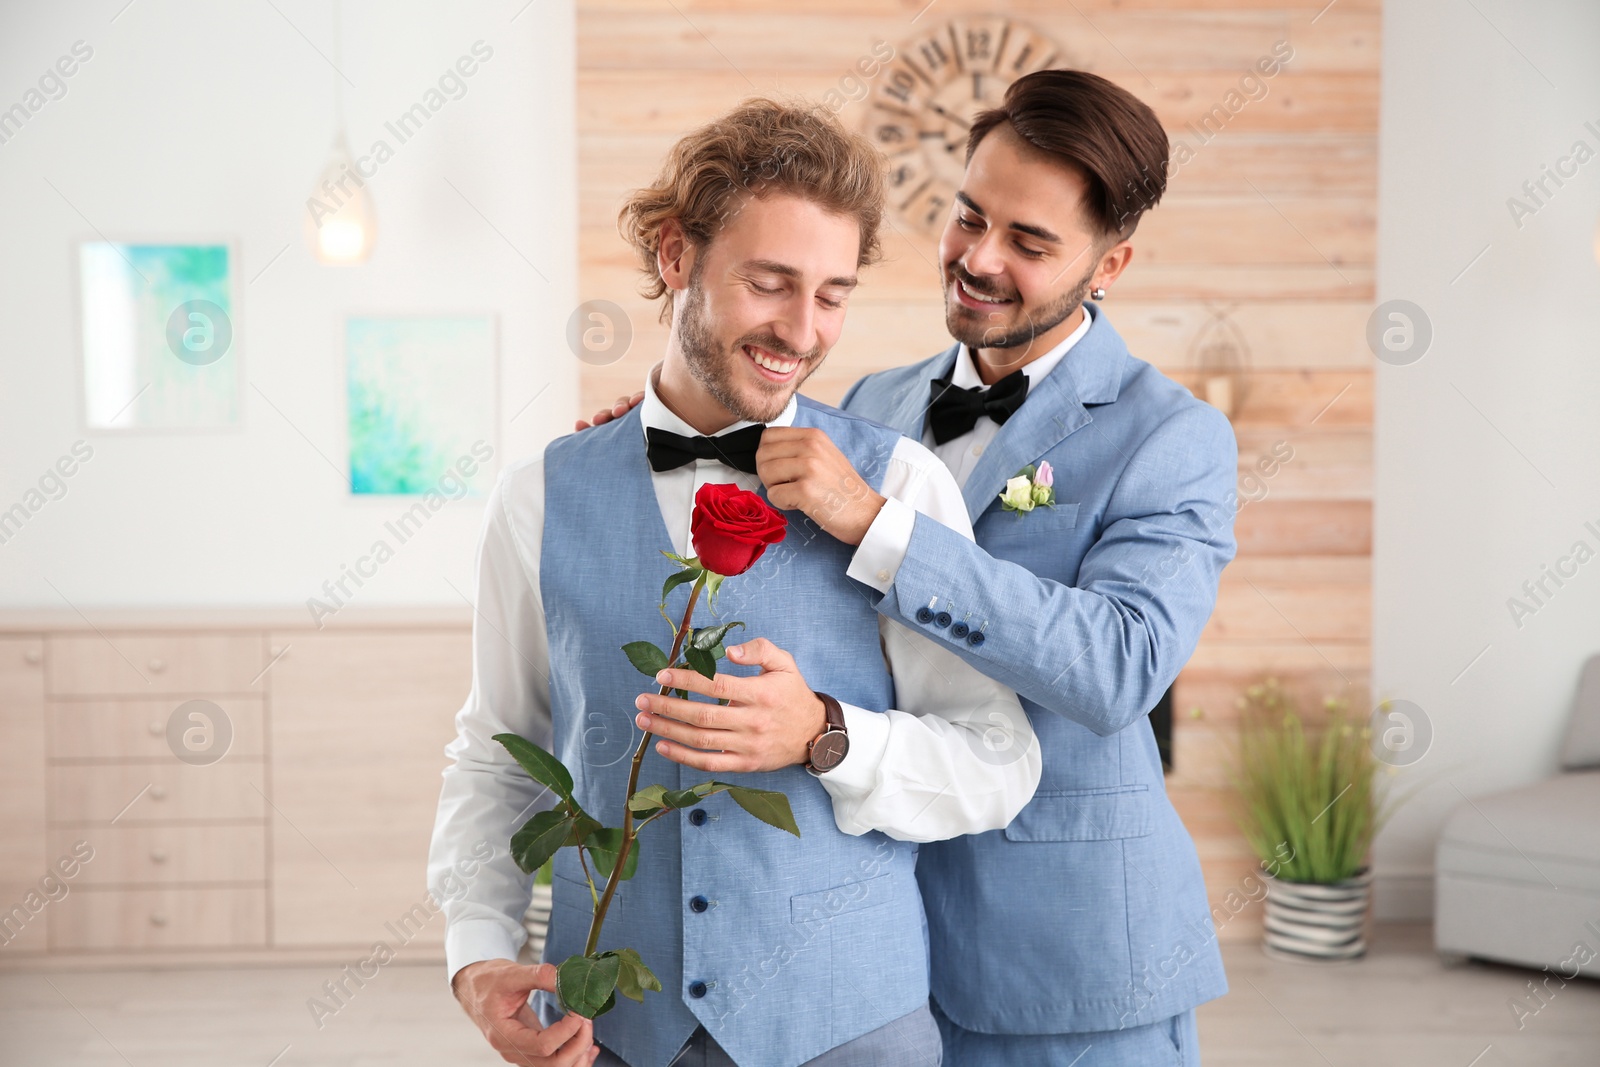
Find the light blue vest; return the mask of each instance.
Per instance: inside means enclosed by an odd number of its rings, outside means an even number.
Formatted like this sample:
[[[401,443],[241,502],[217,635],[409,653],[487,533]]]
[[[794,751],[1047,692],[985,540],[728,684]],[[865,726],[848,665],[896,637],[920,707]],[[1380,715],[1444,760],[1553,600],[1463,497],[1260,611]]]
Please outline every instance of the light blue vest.
[[[837,830],[830,798],[819,782],[799,766],[768,773],[708,775],[665,760],[650,750],[638,782],[684,788],[712,777],[787,794],[803,836],[798,839],[754,819],[722,793],[644,830],[636,878],[622,884],[608,914],[599,948],[635,947],[664,986],[639,1004],[624,998],[596,1022],[596,1038],[635,1067],[665,1067],[699,1023],[744,1067],[793,1067],[923,1006],[928,994],[925,924],[915,876],[916,847],[874,833],[852,837]],[[619,826],[631,755],[638,741],[633,700],[652,685],[629,665],[620,646],[648,639],[668,648],[668,630],[657,610],[662,582],[676,568],[659,551],[674,550],[658,509],[637,408],[621,419],[550,443],[545,454],[546,511],[540,577],[549,642],[554,751],[574,775],[578,801],[605,825]],[[880,649],[878,614],[845,574],[851,550],[793,511],[787,536],[745,574],[728,579],[718,598],[718,618],[746,622],[736,640],[764,636],[791,654],[811,687],[866,709],[891,708],[895,690]],[[876,489],[899,434],[880,425],[800,398],[794,425],[821,427]],[[584,950],[592,905],[575,850],[563,849],[555,858],[554,905],[544,960],[555,963]],[[718,669],[735,675],[756,673],[723,660]],[[679,588],[668,611],[679,618],[685,593]],[[540,1014],[553,1018],[551,998],[541,993]],[[712,621],[701,601],[695,624]]]

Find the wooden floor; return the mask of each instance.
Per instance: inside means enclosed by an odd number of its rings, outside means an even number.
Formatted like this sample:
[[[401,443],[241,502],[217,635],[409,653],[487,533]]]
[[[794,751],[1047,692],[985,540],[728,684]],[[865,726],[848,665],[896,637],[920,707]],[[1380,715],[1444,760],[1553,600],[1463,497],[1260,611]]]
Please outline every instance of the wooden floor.
[[[333,968],[273,968],[105,972],[43,971],[0,974],[0,1065],[7,1067],[288,1067],[316,1065],[415,1067],[501,1063],[449,998],[440,966],[406,966],[396,960],[357,990],[342,1010],[317,1022],[306,1004],[336,972]],[[1445,968],[1432,954],[1426,926],[1380,926],[1369,958],[1346,966],[1310,967],[1270,961],[1251,944],[1224,945],[1232,992],[1201,1009],[1202,1050],[1207,1067],[1262,1064],[1343,1067],[1503,1067],[1507,1065],[1592,1067],[1600,1061],[1600,982],[1577,981],[1560,990],[1520,1029],[1507,1001],[1525,993],[1532,972],[1477,963]]]

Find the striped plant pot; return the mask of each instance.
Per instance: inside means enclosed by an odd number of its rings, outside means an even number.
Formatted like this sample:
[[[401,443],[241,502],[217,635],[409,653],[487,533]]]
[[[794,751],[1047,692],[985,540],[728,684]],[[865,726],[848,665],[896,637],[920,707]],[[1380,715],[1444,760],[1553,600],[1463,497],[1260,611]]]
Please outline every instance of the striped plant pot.
[[[1370,906],[1372,874],[1370,868],[1362,868],[1354,877],[1337,883],[1323,884],[1291,882],[1264,875],[1267,888],[1263,950],[1267,955],[1281,959],[1324,962],[1353,960],[1366,954],[1366,927]]]

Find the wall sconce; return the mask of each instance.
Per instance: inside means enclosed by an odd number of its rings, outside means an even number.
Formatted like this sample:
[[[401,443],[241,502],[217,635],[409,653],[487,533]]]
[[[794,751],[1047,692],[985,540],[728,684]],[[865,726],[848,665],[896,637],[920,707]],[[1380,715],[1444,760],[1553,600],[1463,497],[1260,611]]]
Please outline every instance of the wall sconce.
[[[1250,362],[1248,348],[1241,330],[1228,316],[1228,309],[1210,308],[1211,318],[1202,326],[1191,347],[1191,357],[1198,370],[1199,396],[1221,411],[1231,420],[1242,407],[1248,394],[1247,370]]]

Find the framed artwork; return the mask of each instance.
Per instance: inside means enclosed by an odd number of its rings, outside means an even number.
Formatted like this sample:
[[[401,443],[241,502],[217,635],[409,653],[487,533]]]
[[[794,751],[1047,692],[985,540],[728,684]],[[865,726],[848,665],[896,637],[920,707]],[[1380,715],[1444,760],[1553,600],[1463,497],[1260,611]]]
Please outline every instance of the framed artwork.
[[[446,474],[485,465],[495,446],[496,408],[496,321],[492,314],[393,317],[357,316],[346,318],[344,335],[350,484],[353,495],[419,495],[438,489]],[[492,481],[492,470],[480,470],[467,480],[469,493],[480,495]]]
[[[77,260],[84,420],[88,429],[109,431],[226,429],[239,426],[242,416],[242,376],[234,290],[236,252],[232,242],[174,243],[86,240],[78,243]]]

